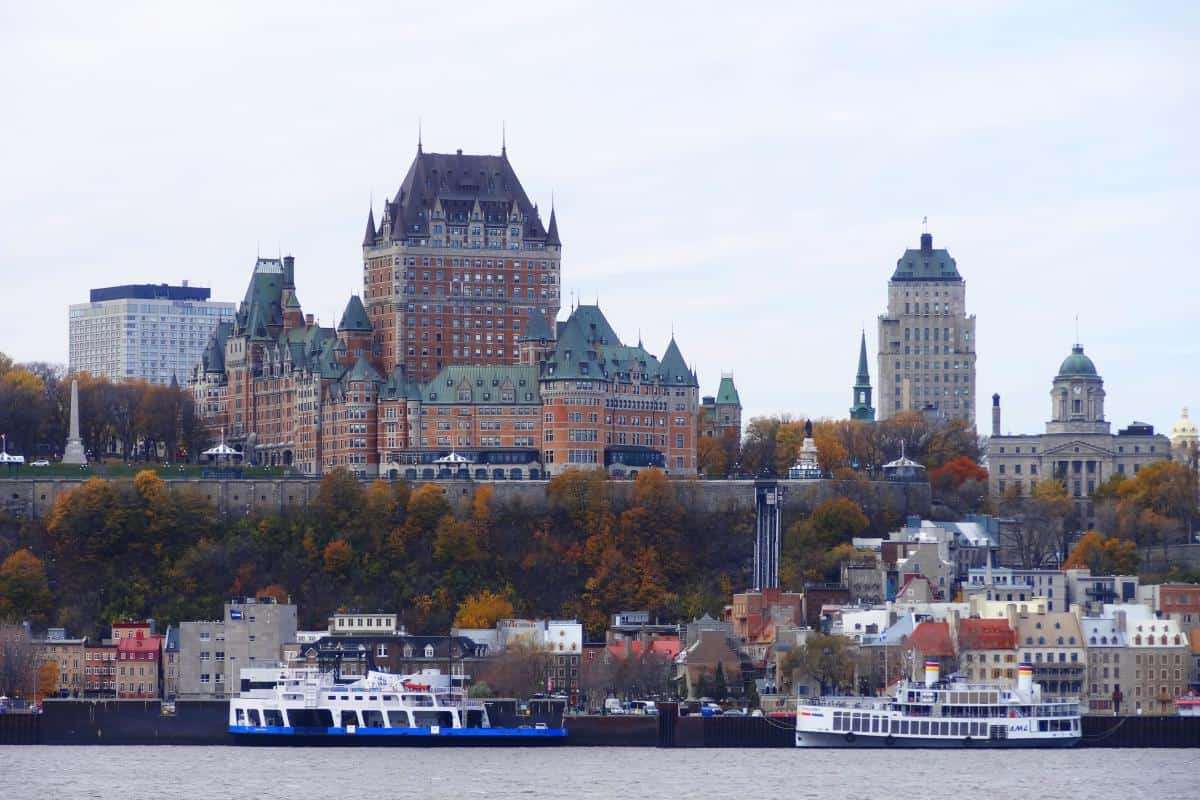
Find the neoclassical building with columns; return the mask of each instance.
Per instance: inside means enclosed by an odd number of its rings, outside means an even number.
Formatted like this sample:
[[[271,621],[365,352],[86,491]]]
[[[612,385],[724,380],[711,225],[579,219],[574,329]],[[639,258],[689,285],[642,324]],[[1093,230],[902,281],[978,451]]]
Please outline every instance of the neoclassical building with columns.
[[[1048,478],[1062,481],[1075,502],[1081,526],[1086,530],[1094,521],[1094,509],[1091,499],[1097,488],[1115,474],[1133,476],[1147,463],[1171,458],[1171,442],[1166,436],[1155,434],[1152,425],[1136,421],[1114,434],[1104,412],[1105,391],[1103,382],[1091,358],[1076,343],[1053,379],[1050,393],[1051,415],[1043,434],[1021,435],[1001,435],[998,394],[993,397],[993,433],[987,447],[990,493],[997,497],[1014,490],[1023,495],[1029,494],[1039,481]]]

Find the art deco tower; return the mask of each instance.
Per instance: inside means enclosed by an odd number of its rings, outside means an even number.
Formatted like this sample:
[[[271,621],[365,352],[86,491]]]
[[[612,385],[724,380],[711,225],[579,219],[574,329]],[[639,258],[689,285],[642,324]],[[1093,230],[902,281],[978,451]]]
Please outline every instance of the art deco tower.
[[[878,418],[882,420],[906,410],[923,412],[937,420],[962,419],[975,425],[975,370],[976,364],[975,317],[965,312],[965,283],[957,270],[956,262],[945,249],[933,249],[931,233],[921,234],[919,249],[908,249],[899,260],[888,285],[888,310],[879,319],[879,371]]]

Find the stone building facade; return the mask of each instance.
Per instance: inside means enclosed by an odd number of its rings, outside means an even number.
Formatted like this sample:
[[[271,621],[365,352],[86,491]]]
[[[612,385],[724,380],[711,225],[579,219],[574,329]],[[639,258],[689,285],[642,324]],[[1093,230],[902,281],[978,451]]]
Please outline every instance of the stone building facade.
[[[68,638],[63,628],[50,628],[43,639],[34,641],[39,650],[40,663],[44,664],[53,663],[57,670],[56,681],[52,691],[53,695],[68,697],[82,697],[86,689],[86,654],[87,638]]]
[[[976,366],[975,316],[965,312],[965,282],[957,270],[956,262],[945,249],[933,249],[932,234],[922,233],[919,249],[908,249],[899,260],[888,285],[888,311],[879,317],[879,389],[877,399],[877,418],[883,420],[903,411],[920,411],[937,420],[960,419],[975,425],[975,388]]]
[[[222,620],[204,621],[184,621],[179,625],[178,674],[178,697],[182,699],[221,699],[239,691],[240,670],[244,668],[273,666],[281,661],[282,645],[296,640],[297,610],[294,604],[283,604],[267,598],[237,598],[224,603]]]
[[[1094,522],[1094,510],[1091,498],[1097,488],[1114,475],[1133,476],[1145,464],[1171,457],[1171,445],[1167,437],[1155,434],[1152,426],[1137,421],[1114,435],[1104,415],[1105,392],[1103,382],[1093,362],[1077,343],[1061,365],[1051,387],[1051,417],[1041,435],[993,435],[988,442],[989,490],[996,498],[1011,490],[1021,494],[1029,494],[1040,479],[1051,478],[1063,482],[1075,502],[1081,529],[1090,528]],[[995,405],[996,429],[999,425],[999,399]]]

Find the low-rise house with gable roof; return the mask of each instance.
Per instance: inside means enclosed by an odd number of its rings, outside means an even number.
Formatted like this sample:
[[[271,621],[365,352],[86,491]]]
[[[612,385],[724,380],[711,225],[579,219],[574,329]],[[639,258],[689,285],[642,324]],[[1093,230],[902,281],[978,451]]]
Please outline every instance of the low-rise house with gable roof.
[[[998,618],[956,618],[952,628],[960,672],[969,680],[1006,685],[1015,685],[1017,678],[1016,633],[1010,626],[1008,617]]]
[[[945,677],[956,671],[957,660],[950,632],[950,623],[946,621],[925,621],[917,625],[908,639],[906,647],[911,668],[910,679],[916,681],[924,680],[926,661],[934,660],[939,663],[941,675]]]

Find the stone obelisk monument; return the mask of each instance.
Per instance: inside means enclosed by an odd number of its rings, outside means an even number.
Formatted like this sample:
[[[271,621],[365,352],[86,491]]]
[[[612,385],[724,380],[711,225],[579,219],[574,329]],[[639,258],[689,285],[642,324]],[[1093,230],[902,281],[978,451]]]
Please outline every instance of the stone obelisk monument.
[[[62,460],[63,464],[83,465],[87,464],[86,454],[79,434],[79,405],[77,380],[73,379],[71,385],[70,429]]]

